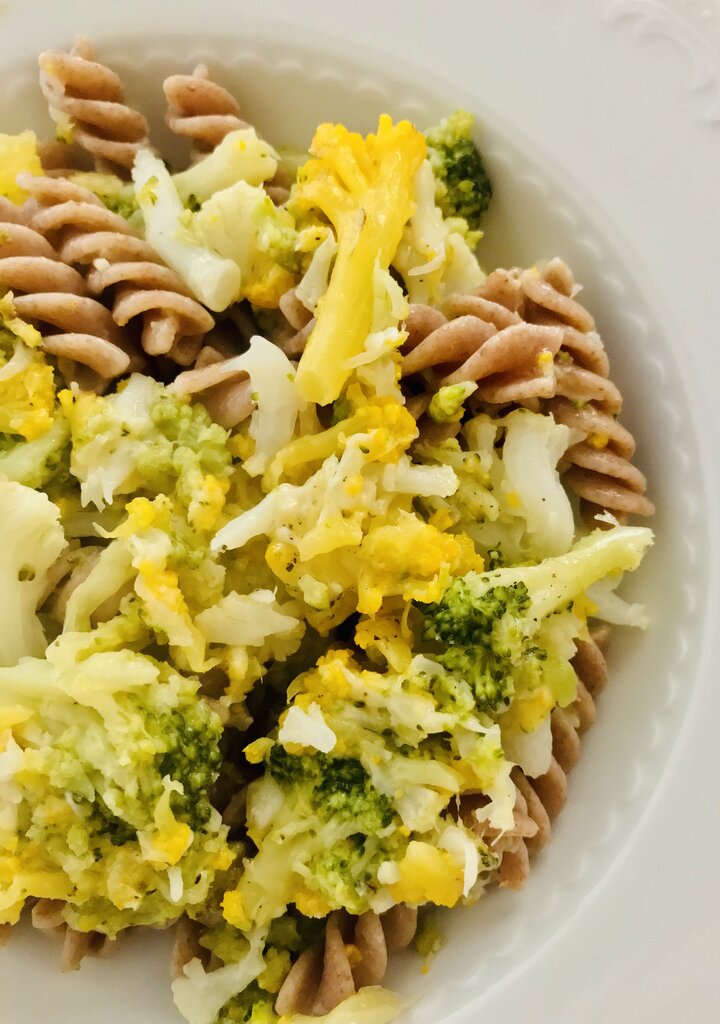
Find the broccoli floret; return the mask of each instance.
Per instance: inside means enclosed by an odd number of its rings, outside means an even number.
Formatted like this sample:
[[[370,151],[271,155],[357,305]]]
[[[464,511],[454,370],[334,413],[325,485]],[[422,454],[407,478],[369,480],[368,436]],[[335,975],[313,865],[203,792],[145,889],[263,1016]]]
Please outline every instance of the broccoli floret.
[[[274,996],[263,991],[257,983],[253,983],[240,994],[229,1001],[221,1011],[217,1020],[217,1024],[276,1024],[280,1020],[273,1010]]]
[[[366,771],[358,760],[351,758],[330,758],[321,753],[310,755],[295,756],[287,753],[281,745],[275,744],[267,757],[267,767],[274,780],[284,787],[308,786],[312,807],[322,821],[327,821],[336,815],[343,820],[351,820],[356,823],[358,833],[372,833],[387,827],[392,822],[393,812],[391,801],[375,790]]]
[[[308,866],[318,888],[333,906],[342,906],[352,913],[362,913],[377,869],[375,854],[379,845],[377,841],[363,836],[353,836],[335,844],[310,860]]]
[[[496,586],[486,590],[478,601],[472,579],[462,578],[453,580],[445,592],[441,601],[426,607],[427,618],[425,626],[426,639],[439,640],[449,645],[464,645],[492,644],[506,651],[510,645],[506,636],[499,635],[507,632],[507,622],[525,615],[530,603],[527,587],[520,582],[506,586]]]
[[[472,139],[473,116],[465,111],[458,111],[425,133],[428,147],[428,155],[436,180],[436,200],[445,217],[463,218],[472,232],[477,232],[492,197],[492,187],[481,157]]]
[[[229,867],[234,858],[218,813],[210,808],[208,789],[217,775],[221,722],[197,695],[197,681],[179,676],[162,663],[128,649],[106,650],[113,632],[120,644],[123,632],[112,620],[93,632],[65,632],[48,648],[46,658],[23,658],[18,665],[0,669],[1,713],[20,705],[24,711],[9,740],[21,779],[15,813],[5,819],[5,855],[0,849],[0,914],[16,919],[25,901],[47,894],[47,884],[65,901],[63,916],[73,927],[113,934],[130,924],[167,925],[187,908],[206,899],[216,871]],[[132,644],[133,623],[128,621],[127,643]],[[168,876],[176,888],[168,890]]]
[[[168,778],[182,787],[182,792],[172,791],[169,805],[176,820],[184,822],[195,832],[201,831],[212,817],[213,809],[210,799],[210,790],[218,777],[222,760],[220,745],[223,730],[221,721],[206,703],[187,694],[181,705],[172,710],[157,708],[149,711],[142,701],[130,700],[129,707],[138,716],[146,716],[146,729],[159,753],[155,757],[153,770],[146,774],[143,783],[145,797],[150,801],[155,795],[161,779]],[[115,847],[137,840],[141,817],[134,815],[127,820],[113,813],[100,794],[96,793],[91,816],[97,836],[106,836]],[[95,632],[99,635],[111,623],[103,624]]]
[[[469,683],[474,692],[477,708],[482,711],[499,713],[510,705],[514,692],[513,677],[509,675],[507,662],[492,651],[479,647],[453,647],[438,656],[437,660],[449,671],[457,674]]]
[[[514,694],[514,670],[522,664],[525,671],[539,669],[538,663],[546,659],[546,653],[526,636],[521,626],[530,605],[528,589],[523,582],[489,588],[479,597],[470,579],[454,579],[439,603],[425,607],[427,616],[424,625],[424,638],[444,643],[446,649],[437,655],[437,660],[449,671],[465,679],[473,688],[478,708],[483,711],[499,713],[508,707]]]
[[[107,837],[113,846],[118,847],[137,840],[137,829],[113,813],[102,798],[98,795],[94,803],[92,816],[95,834],[100,837]]]
[[[302,272],[302,253],[297,250],[298,232],[293,226],[283,225],[270,221],[266,226],[263,239],[264,247],[270,259],[289,272],[298,275]]]
[[[305,820],[313,822],[313,827],[297,840],[303,848],[302,856],[298,847],[294,857],[305,859],[304,882],[299,899],[293,889],[289,889],[285,898],[287,904],[294,902],[302,913],[316,914],[328,912],[326,908],[344,908],[357,915],[368,909],[367,901],[380,863],[392,856],[393,839],[383,838],[396,815],[390,800],[376,790],[360,762],[352,758],[333,758],[320,753],[298,756],[289,754],[276,743],[266,758],[267,772],[285,793],[284,812],[289,821]],[[252,866],[256,872],[259,864],[274,856],[273,844],[261,844],[261,851]]]
[[[70,176],[70,180],[75,184],[87,189],[96,195],[109,210],[132,222],[134,226],[141,226],[143,221],[139,217],[139,206],[132,185],[128,184],[114,174],[93,172],[79,172]]]
[[[293,909],[271,923],[267,938],[268,945],[294,953],[298,953],[315,944],[322,936],[326,924],[323,919],[306,917]]]
[[[574,600],[596,581],[611,573],[635,568],[652,540],[652,533],[644,528],[618,527],[605,531],[597,530],[577,543],[567,554],[547,559],[537,565],[502,568],[488,573],[473,572],[451,582],[440,602],[424,606],[424,639],[445,646],[434,657],[448,670],[462,676],[474,689],[479,709],[498,713],[507,707],[518,683],[529,690],[544,681],[543,665],[551,657],[554,663],[552,675],[557,689],[565,677],[574,675],[567,664],[568,650],[560,638],[555,650],[550,620],[556,613],[568,612]],[[560,671],[560,663],[567,665],[567,672]]]
[[[322,805],[326,806],[330,812],[362,823],[362,831],[373,832],[385,828],[391,823],[393,816],[392,806],[388,798],[378,793],[373,787],[369,777],[360,762],[351,758],[335,758],[328,761],[322,781],[317,789],[317,796]]]
[[[189,707],[173,713],[166,724],[169,749],[161,757],[159,763],[160,772],[183,786],[183,794],[172,793],[171,806],[175,816],[187,822],[195,832],[208,822],[213,812],[208,793],[218,776],[222,759],[219,745],[223,730],[220,720],[204,702],[199,701]]]
[[[72,447],[71,472],[80,481],[83,504],[91,503],[101,510],[118,495],[135,493],[175,495],[188,510],[190,523],[201,529],[212,529],[225,497],[225,479],[230,475],[232,458],[227,448],[227,432],[212,421],[201,404],[191,405],[151,378],[135,373],[113,394],[102,396],[86,393],[74,395],[70,391],[61,392],[61,405],[71,428]]]

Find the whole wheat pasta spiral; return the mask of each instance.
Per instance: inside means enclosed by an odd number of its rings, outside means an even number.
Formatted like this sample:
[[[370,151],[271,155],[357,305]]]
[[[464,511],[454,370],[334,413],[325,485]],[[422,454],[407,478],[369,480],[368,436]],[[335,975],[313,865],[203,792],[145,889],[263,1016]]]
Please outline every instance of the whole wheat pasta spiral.
[[[200,63],[190,75],[173,75],[164,80],[163,87],[168,105],[166,116],[167,124],[173,133],[189,139],[192,143],[194,157],[198,158],[209,152],[231,131],[248,127],[247,122],[241,119],[239,104],[226,89],[210,79],[207,67]]]
[[[195,358],[203,335],[213,327],[213,317],[192,296],[181,278],[163,263],[152,247],[137,235],[124,219],[106,208],[92,192],[66,179],[21,176],[22,184],[40,207],[32,219],[33,228],[56,243],[61,258],[69,265],[88,266],[87,287],[99,296],[112,288],[114,292],[112,318],[122,328],[137,317],[142,317],[142,347],[151,356],[168,354],[178,362],[189,363]]]
[[[43,898],[38,900],[33,907],[31,916],[33,927],[48,934],[58,936],[62,939],[62,947],[60,959],[60,970],[64,972],[77,970],[86,956],[97,956],[106,954],[113,943],[106,935],[95,932],[80,932],[68,926],[63,917],[64,901]]]
[[[279,302],[279,308],[288,324],[287,328],[280,332],[277,339],[277,344],[289,357],[294,358],[300,356],[304,350],[307,341],[315,325],[315,318],[297,297],[296,289],[292,288],[282,295]]]
[[[361,987],[379,984],[385,975],[389,953],[407,947],[416,933],[417,911],[404,905],[399,905],[380,916],[369,911],[356,919],[343,912],[335,912],[329,916],[322,943],[303,952],[291,969],[277,997],[275,1007],[277,1014],[306,1013],[320,1016],[326,1014]]]
[[[71,378],[76,374],[68,362],[80,364],[91,371],[92,376],[84,379],[86,384],[94,386],[127,372],[133,362],[133,353],[105,307],[88,295],[84,280],[78,272],[63,263],[50,243],[34,228],[17,222],[18,216],[3,204],[0,208],[0,286],[14,293],[13,303],[19,317],[40,325],[43,349],[65,363],[60,366]],[[8,215],[15,217],[12,221],[3,219]]]
[[[443,312],[423,306],[413,306],[408,319],[403,372],[406,377],[433,371],[430,388],[470,380],[478,381],[477,400],[494,405],[541,403],[556,419],[585,432],[587,439],[570,447],[563,462],[564,478],[569,488],[591,505],[621,514],[651,515],[655,508],[645,496],[646,482],[644,475],[630,463],[635,447],[632,435],[615,420],[623,405],[620,391],[609,378],[609,361],[591,315],[574,297],[577,289],[571,272],[564,262],[555,258],[541,273],[533,269],[496,270],[474,295],[450,295]],[[414,396],[414,412],[423,414],[429,400]]]
[[[292,966],[277,996],[275,1010],[280,1016],[296,1013],[324,1015],[360,988],[380,984],[386,972],[389,954],[407,947],[414,937],[417,927],[417,910],[401,903],[380,916],[370,911],[356,918],[343,911],[334,912],[329,916],[322,940],[302,953]],[[176,929],[172,958],[172,973],[177,979],[190,959],[197,958],[207,965],[210,954],[200,943],[203,929],[201,924],[184,917]]]
[[[39,57],[40,85],[55,120],[69,122],[72,128],[73,139],[93,157],[98,169],[107,169],[126,174],[132,167],[137,150],[148,147],[148,125],[144,116],[125,103],[123,86],[118,76],[107,67],[94,61],[92,47],[87,39],[78,36],[70,53],[43,52]]]
[[[622,395],[608,377],[609,363],[592,317],[574,298],[576,286],[570,269],[561,260],[553,260],[540,276],[528,270],[522,272],[520,279],[524,300],[524,315],[536,323],[564,325],[565,331],[561,359],[556,361],[556,396],[548,407],[557,420],[586,431],[587,438],[567,451],[565,461],[570,467],[563,477],[570,488],[589,504],[623,514],[652,515],[655,506],[645,497],[646,483],[644,475],[630,463],[635,447],[632,435],[615,421],[622,408]]]
[[[252,388],[247,372],[238,366],[234,359],[226,357],[222,352],[210,345],[206,345],[201,351],[193,368],[178,375],[171,387],[172,392],[185,396],[196,396],[207,409],[213,420],[229,430],[249,417],[256,405],[252,397]]]
[[[38,155],[40,159],[44,174],[50,177],[67,177],[84,169],[88,165],[83,159],[85,155],[78,146],[64,143],[57,140],[38,142]]]
[[[580,737],[593,724],[595,717],[595,699],[607,682],[607,670],[604,655],[609,639],[610,631],[607,625],[592,627],[589,640],[577,642],[577,651],[572,663],[578,679],[578,690],[575,702],[567,709],[555,708],[550,716],[553,741],[551,766],[545,774],[536,778],[527,777],[518,767],[512,772],[517,791],[516,816],[532,822],[535,827],[524,834],[507,834],[500,839],[495,848],[502,856],[497,878],[502,887],[520,889],[527,879],[531,856],[540,851],[550,839],[552,821],[562,810],[567,798],[567,776],[580,757]]]

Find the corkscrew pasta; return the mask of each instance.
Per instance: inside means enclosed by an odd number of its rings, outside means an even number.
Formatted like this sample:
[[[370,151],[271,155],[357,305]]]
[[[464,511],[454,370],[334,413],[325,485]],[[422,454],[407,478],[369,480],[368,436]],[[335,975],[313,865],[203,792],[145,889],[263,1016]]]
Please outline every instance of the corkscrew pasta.
[[[148,124],[143,115],[129,107],[125,102],[123,87],[117,75],[107,67],[95,61],[92,47],[87,39],[79,37],[69,54],[46,52],[40,55],[40,85],[52,113],[64,134],[71,130],[74,140],[91,155],[99,169],[117,169],[126,174],[132,166],[136,153],[148,143]]]
[[[635,447],[633,437],[615,419],[622,409],[622,394],[609,378],[609,362],[591,315],[572,297],[576,283],[568,267],[556,258],[541,272],[519,269],[494,271],[476,295],[451,295],[444,306],[448,319],[425,306],[412,308],[403,373],[409,377],[439,365],[459,365],[439,380],[440,386],[478,380],[477,399],[498,406],[543,400],[555,419],[583,432],[586,438],[567,450],[565,479],[569,487],[590,505],[622,514],[652,515],[654,507],[645,496],[646,479],[631,462]]]
[[[141,343],[143,350],[150,356],[170,354],[175,361],[184,364],[194,359],[200,347],[201,339],[213,326],[213,318],[192,296],[188,288],[175,272],[163,264],[151,247],[135,234],[124,219],[106,208],[91,191],[61,178],[23,177],[24,186],[40,207],[31,222],[38,232],[54,241],[61,257],[70,266],[90,267],[85,280],[89,290],[96,295],[115,292],[111,315],[118,326],[124,327],[136,318],[142,319]]]
[[[172,132],[190,140],[193,147],[193,155],[196,159],[212,150],[232,131],[247,127],[247,123],[241,119],[239,104],[229,92],[211,79],[207,67],[200,63],[190,75],[172,75],[164,81],[163,88],[167,102],[166,122]]]
[[[59,358],[61,367],[71,379],[76,364],[89,369],[92,382],[107,381],[128,371],[132,359],[130,346],[115,326],[106,308],[88,296],[85,281],[76,271],[62,262],[57,252],[33,226],[33,217],[27,225],[17,219],[24,216],[4,203],[0,209],[0,280],[6,289],[11,289],[14,295],[14,307],[19,316],[42,326],[42,345],[45,351]]]
[[[245,118],[252,109],[216,82],[205,64],[164,80],[168,127],[192,146],[188,166],[174,167],[155,150],[146,116],[126,103],[124,83],[82,37],[70,50],[42,53],[39,76],[57,138],[0,134],[0,514],[5,540],[0,579],[8,611],[0,631],[0,940],[6,941],[22,916],[59,943],[61,970],[110,952],[129,930],[173,928],[172,998],[188,1024],[391,1021],[403,1006],[384,981],[392,953],[413,946],[429,971],[443,935],[434,910],[475,903],[490,889],[520,890],[548,844],[604,684],[610,627],[645,627],[646,612],[617,593],[623,574],[636,569],[653,540],[650,529],[627,521],[653,512],[599,327],[566,262],[483,270],[480,224],[493,192],[466,111],[425,130],[383,114],[367,137],[341,124],[321,123],[304,155],[274,149]]]

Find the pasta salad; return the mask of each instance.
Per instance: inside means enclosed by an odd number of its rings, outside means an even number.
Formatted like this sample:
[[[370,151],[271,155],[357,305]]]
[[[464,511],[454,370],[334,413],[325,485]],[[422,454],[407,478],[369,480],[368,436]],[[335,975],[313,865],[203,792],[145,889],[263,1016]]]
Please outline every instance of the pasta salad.
[[[6,938],[25,912],[35,927],[61,936],[63,969],[110,948],[131,928],[174,928],[173,1001],[188,1024],[385,1024],[402,1012],[402,999],[382,985],[390,953],[412,945],[427,964],[441,941],[433,909],[473,903],[492,885],[520,889],[566,798],[567,781],[604,682],[610,625],[645,627],[645,610],[617,594],[624,573],[636,570],[652,541],[651,530],[627,520],[653,514],[602,340],[569,267],[558,257],[532,267],[483,268],[477,258],[492,187],[466,111],[425,129],[384,114],[368,136],[341,124],[320,124],[304,154],[273,148],[204,66],[166,79],[167,124],[189,146],[185,167],[170,166],[154,148],[145,116],[126,104],[122,82],[81,37],[70,51],[40,55],[40,84],[56,129],[52,142],[28,132],[0,136],[0,509],[5,616],[0,631],[0,933]]]

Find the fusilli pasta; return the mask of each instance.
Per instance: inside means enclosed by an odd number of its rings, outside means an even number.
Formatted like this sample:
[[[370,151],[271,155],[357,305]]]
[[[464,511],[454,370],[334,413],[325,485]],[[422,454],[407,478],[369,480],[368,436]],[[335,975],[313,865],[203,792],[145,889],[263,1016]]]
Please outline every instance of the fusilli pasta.
[[[551,715],[553,755],[550,767],[545,774],[537,778],[527,777],[518,767],[512,772],[518,795],[516,814],[520,812],[535,825],[535,829],[524,835],[506,835],[501,838],[495,850],[503,855],[497,876],[500,886],[512,889],[521,889],[527,878],[531,856],[539,852],[550,839],[552,822],[562,809],[567,799],[567,775],[577,762],[580,754],[580,737],[593,724],[595,717],[595,699],[607,682],[607,672],[604,655],[609,639],[609,626],[592,627],[588,640],[578,642],[573,664],[578,680],[578,693],[575,703],[568,709],[555,708]]]
[[[168,355],[176,361],[187,364],[193,361],[199,349],[202,336],[213,327],[214,320],[207,310],[194,299],[182,280],[162,262],[151,246],[137,235],[124,218],[107,209],[91,191],[64,179],[23,176],[23,184],[40,208],[31,220],[33,228],[56,243],[61,257],[69,265],[88,266],[87,285],[94,294],[102,295],[112,288],[114,292],[112,317],[117,325],[123,327],[138,317],[142,317],[142,348],[151,356]]]
[[[60,970],[66,972],[77,970],[86,956],[96,956],[105,955],[114,943],[107,936],[96,932],[81,932],[67,926],[62,913],[64,905],[63,901],[43,898],[36,901],[31,914],[33,927],[47,934],[60,937],[62,941],[62,947],[60,959]]]
[[[530,404],[551,412],[557,420],[584,432],[587,438],[571,447],[564,458],[565,483],[589,505],[621,514],[652,515],[655,506],[645,497],[646,477],[630,463],[635,446],[632,436],[616,419],[623,405],[620,391],[609,378],[609,362],[592,316],[574,297],[577,290],[572,274],[564,262],[555,258],[542,272],[518,268],[493,271],[475,295],[450,295],[444,313],[426,306],[412,306],[407,323],[408,336],[403,363],[404,377],[425,374],[425,387],[434,388],[464,381],[478,381],[479,387],[474,400],[491,405]],[[420,399],[416,406],[421,415],[426,408]]]
[[[125,103],[123,86],[118,76],[107,67],[94,61],[92,45],[83,37],[78,37],[69,53],[44,52],[39,56],[40,85],[53,117],[63,129],[69,129],[73,139],[93,157],[98,169],[108,169],[126,174],[131,169],[137,151],[148,146],[148,125],[144,116]]]
[[[253,411],[255,404],[251,396],[252,388],[247,372],[236,365],[224,354],[209,344],[202,349],[193,369],[181,373],[173,382],[172,390],[178,394],[188,396],[197,396],[217,423],[229,429],[244,421]]]
[[[192,143],[194,157],[198,158],[210,151],[231,131],[247,127],[247,123],[241,118],[239,105],[232,95],[224,88],[210,79],[207,67],[200,63],[190,75],[174,75],[167,78],[163,86],[168,105],[166,116],[167,124],[173,133],[189,139]]]
[[[360,987],[379,984],[385,975],[389,953],[407,947],[414,937],[417,921],[417,910],[403,905],[399,905],[380,916],[371,912],[354,919],[344,912],[335,912],[329,918],[325,930],[323,942],[305,951],[293,965],[278,995],[275,1006],[277,1014],[303,1013],[325,1015]]]
[[[71,364],[78,363],[92,372],[82,378],[86,385],[94,386],[127,372],[133,363],[133,354],[123,333],[119,331],[106,308],[89,296],[82,276],[61,261],[53,247],[34,227],[19,223],[22,213],[4,201],[0,207],[0,284],[14,293],[13,303],[18,316],[40,325],[45,351],[59,358],[62,371],[72,380],[77,373]]]

